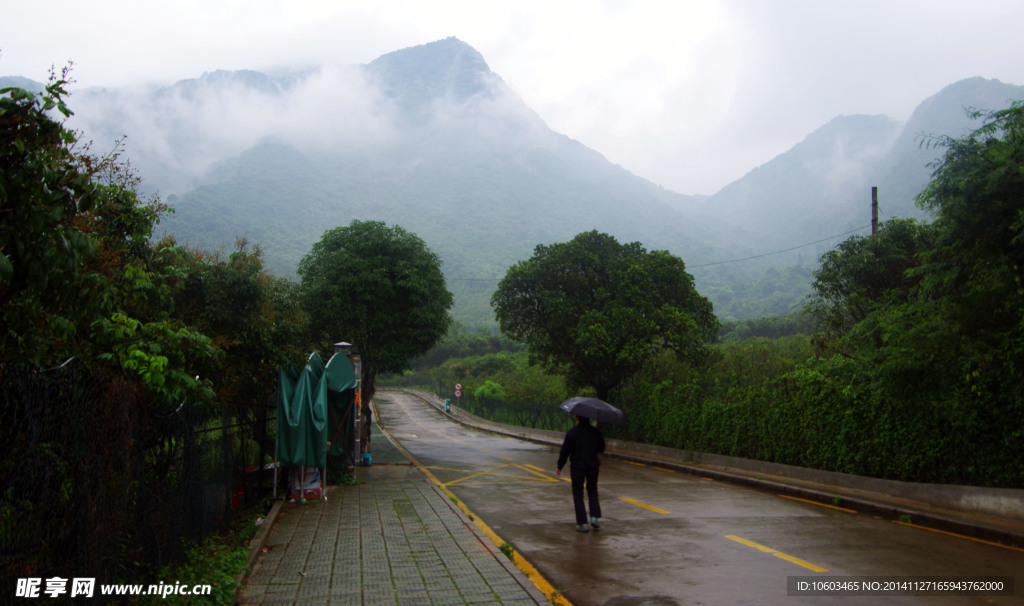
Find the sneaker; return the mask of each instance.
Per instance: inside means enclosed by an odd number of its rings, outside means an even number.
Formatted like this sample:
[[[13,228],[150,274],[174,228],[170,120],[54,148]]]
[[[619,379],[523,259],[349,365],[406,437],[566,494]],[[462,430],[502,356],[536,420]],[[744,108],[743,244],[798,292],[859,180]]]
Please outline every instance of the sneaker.
[[[598,521],[598,518],[592,516],[590,525],[594,530],[600,529],[600,525]]]
[[[584,533],[589,532],[589,528],[587,524],[581,524],[576,527],[577,532],[581,532]]]

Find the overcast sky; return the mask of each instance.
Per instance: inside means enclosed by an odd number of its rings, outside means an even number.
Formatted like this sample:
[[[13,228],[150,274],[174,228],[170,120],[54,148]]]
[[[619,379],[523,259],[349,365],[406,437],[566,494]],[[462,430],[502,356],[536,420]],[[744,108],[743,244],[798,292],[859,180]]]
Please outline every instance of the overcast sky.
[[[633,172],[683,194],[710,194],[783,152],[837,115],[884,114],[905,121],[918,103],[950,83],[976,75],[1024,86],[1024,0],[692,0],[621,1],[609,0],[433,0],[425,1],[325,0],[180,0],[157,2],[134,0],[0,0],[0,75],[19,75],[45,82],[49,68],[73,61],[77,88],[118,86],[142,82],[171,83],[217,69],[269,69],[274,67],[366,63],[387,52],[455,36],[479,50],[492,68],[555,130],[578,140]]]

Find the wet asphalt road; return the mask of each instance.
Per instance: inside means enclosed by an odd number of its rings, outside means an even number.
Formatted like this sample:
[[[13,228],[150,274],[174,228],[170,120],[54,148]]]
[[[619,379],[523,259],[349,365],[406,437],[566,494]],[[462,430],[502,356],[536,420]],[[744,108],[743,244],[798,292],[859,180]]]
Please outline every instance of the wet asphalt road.
[[[1024,551],[902,525],[865,514],[811,503],[664,469],[604,457],[599,484],[603,515],[601,531],[576,533],[567,468],[561,478],[555,474],[557,449],[471,429],[452,422],[417,397],[398,392],[378,392],[375,399],[380,425],[476,515],[523,556],[571,603],[580,605],[647,606],[747,604],[1024,604]],[[952,588],[935,596],[914,595],[906,583],[961,580],[982,576],[1014,577],[1020,584],[1013,595],[969,594]],[[788,582],[840,583],[837,595],[788,595]],[[903,585],[890,595],[857,595],[867,577],[889,577]]]

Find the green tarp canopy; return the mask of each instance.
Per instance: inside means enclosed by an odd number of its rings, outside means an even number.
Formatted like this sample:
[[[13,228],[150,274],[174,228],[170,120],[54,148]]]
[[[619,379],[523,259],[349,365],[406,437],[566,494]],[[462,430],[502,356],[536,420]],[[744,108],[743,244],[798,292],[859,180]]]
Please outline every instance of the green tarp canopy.
[[[279,377],[276,444],[278,461],[285,466],[310,466],[322,468],[326,466],[327,442],[331,441],[330,455],[335,456],[351,455],[354,437],[355,397],[357,382],[354,370],[346,355],[334,354],[326,365],[315,351],[302,370],[293,364],[279,369]]]

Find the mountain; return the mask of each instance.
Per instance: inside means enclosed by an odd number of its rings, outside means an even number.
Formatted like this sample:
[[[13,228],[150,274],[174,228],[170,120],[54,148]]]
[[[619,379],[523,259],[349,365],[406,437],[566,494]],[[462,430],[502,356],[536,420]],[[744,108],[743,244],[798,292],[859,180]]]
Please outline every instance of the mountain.
[[[1024,99],[1024,88],[981,78],[972,78],[952,84],[922,102],[905,125],[887,116],[840,116],[808,135],[802,142],[719,191],[709,200],[721,214],[733,218],[734,225],[771,247],[780,248],[863,227],[870,223],[870,191],[873,186],[879,190],[880,221],[894,216],[927,219],[927,213],[916,206],[915,198],[928,182],[932,171],[928,166],[942,155],[942,149],[928,143],[941,136],[963,136],[982,124],[969,116],[967,110],[973,108],[989,110],[1005,108],[1015,99]]]
[[[349,108],[358,119],[376,121],[357,140],[309,141],[282,131],[271,133],[196,178],[196,186],[166,199],[176,210],[161,226],[198,247],[229,245],[238,234],[263,244],[271,270],[288,275],[325,229],[360,219],[382,220],[419,234],[441,257],[455,297],[457,319],[469,325],[494,324],[488,301],[498,280],[512,263],[530,256],[535,245],[567,240],[591,228],[613,233],[623,241],[641,240],[648,248],[668,248],[687,258],[711,258],[728,252],[713,237],[725,242],[729,227],[697,212],[682,214],[678,207],[690,205],[690,198],[667,190],[634,175],[576,141],[554,132],[493,73],[476,50],[453,38],[383,56],[354,73],[344,72],[337,83],[318,73],[305,77],[322,79],[320,86],[342,89],[342,82],[356,81],[365,94],[373,96],[373,111],[361,115],[362,107]],[[235,78],[209,74],[185,87],[252,91],[256,98],[279,100],[302,81],[262,82],[245,73]],[[162,93],[167,99],[181,96],[177,91]],[[179,138],[188,129],[175,127]]]
[[[0,77],[0,90],[7,88],[20,88],[32,92],[41,92],[45,90],[45,85],[39,82],[20,76],[8,76],[6,77]]]
[[[941,136],[960,137],[978,128],[982,122],[968,117],[968,110],[991,111],[1008,107],[1012,101],[1024,99],[1024,87],[977,77],[962,80],[948,86],[921,102],[903,127],[879,171],[880,211],[887,215],[920,218],[926,217],[925,212],[915,206],[914,199],[929,181],[933,170],[928,166],[942,156],[943,149],[927,145],[932,138]]]
[[[122,146],[147,186],[159,192],[176,211],[159,226],[192,245],[207,248],[230,247],[237,235],[262,244],[268,268],[281,275],[293,275],[297,263],[326,230],[359,219],[395,223],[420,236],[439,256],[456,300],[455,319],[469,326],[494,326],[488,298],[509,266],[530,256],[536,245],[564,241],[591,228],[681,256],[720,317],[743,319],[799,309],[819,256],[851,232],[867,233],[871,186],[878,186],[882,216],[924,216],[912,200],[929,179],[928,165],[941,151],[917,144],[921,134],[958,136],[980,124],[967,118],[963,106],[997,110],[1024,96],[1024,88],[977,78],[954,83],[923,102],[905,125],[885,116],[839,116],[815,131],[794,147],[711,196],[688,196],[672,192],[633,174],[576,141],[551,130],[488,66],[482,54],[455,37],[386,54],[367,64],[280,72],[216,71],[169,86],[75,91],[71,104],[76,113],[72,125],[101,147],[127,134]]]
[[[733,218],[734,225],[767,244],[769,248],[780,248],[848,230],[869,220],[868,205],[857,206],[854,200],[865,198],[885,161],[893,142],[900,133],[900,124],[888,116],[839,116],[809,135],[797,145],[724,188],[710,199],[718,211]]]

